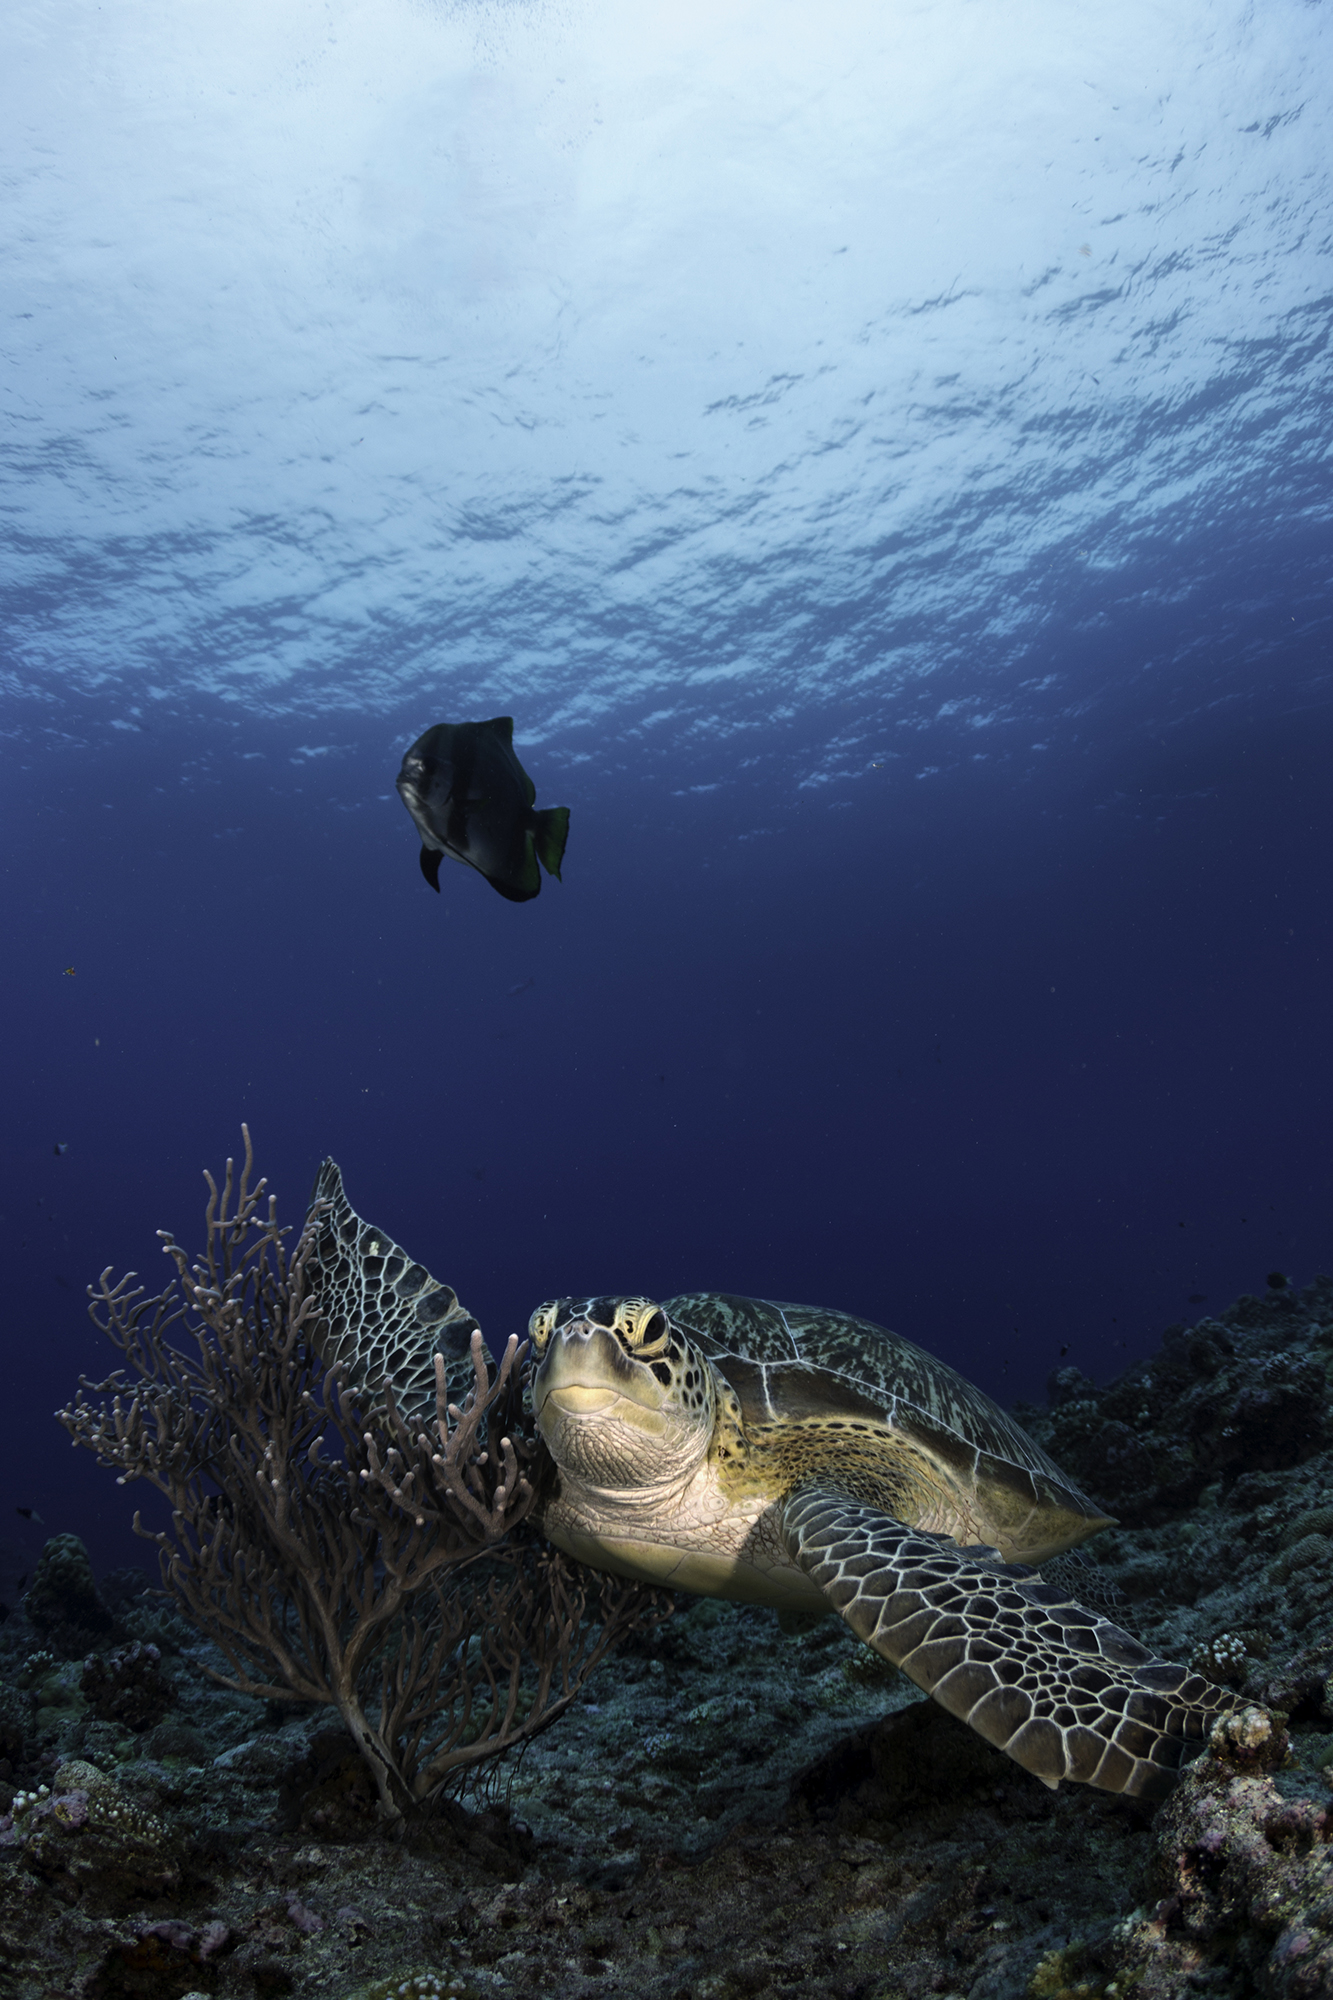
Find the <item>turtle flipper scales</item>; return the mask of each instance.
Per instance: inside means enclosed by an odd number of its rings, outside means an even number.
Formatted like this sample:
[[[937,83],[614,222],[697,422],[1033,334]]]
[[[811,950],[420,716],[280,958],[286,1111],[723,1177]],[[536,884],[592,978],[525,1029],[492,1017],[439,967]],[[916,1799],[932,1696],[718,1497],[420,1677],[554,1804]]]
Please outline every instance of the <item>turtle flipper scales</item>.
[[[439,1282],[383,1231],[365,1222],[349,1205],[337,1163],[328,1157],[319,1168],[306,1224],[315,1230],[315,1246],[306,1282],[318,1294],[320,1311],[313,1345],[326,1365],[343,1369],[353,1385],[375,1392],[388,1383],[403,1413],[414,1416],[435,1410],[435,1354],[443,1353],[451,1393],[471,1386],[473,1375],[468,1346],[477,1324],[450,1287]]]
[[[806,1486],[787,1501],[782,1526],[787,1549],[856,1633],[933,1698],[1053,1789],[1063,1777],[1116,1792],[1152,1797],[1165,1793],[1188,1745],[1205,1737],[1217,1715],[1238,1705],[1235,1696],[1182,1666],[1161,1662],[1129,1634],[1023,1566],[1005,1565],[996,1549],[960,1547],[948,1538],[920,1531],[839,1492]]]

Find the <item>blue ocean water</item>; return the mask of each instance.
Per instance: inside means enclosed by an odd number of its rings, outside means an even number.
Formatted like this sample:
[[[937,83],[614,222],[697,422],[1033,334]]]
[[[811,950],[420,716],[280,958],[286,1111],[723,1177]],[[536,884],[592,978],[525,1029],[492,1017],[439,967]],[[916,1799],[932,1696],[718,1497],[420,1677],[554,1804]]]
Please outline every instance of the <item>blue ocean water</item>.
[[[1062,1360],[1102,1380],[1150,1349],[1164,1325],[1331,1264],[1333,31],[1327,6],[1130,1],[1095,18],[1040,0],[990,6],[16,3],[2,21],[5,1077],[0,1228],[4,1231],[9,1500],[85,1536],[100,1563],[134,1559],[133,1498],[71,1452],[49,1412],[110,1364],[84,1316],[83,1286],[108,1263],[165,1283],[154,1230],[197,1239],[204,1166],[219,1167],[246,1118],[289,1220],[298,1220],[316,1164],[340,1159],[352,1200],[452,1284],[496,1339],[561,1292],[705,1286],[841,1305],[883,1321],[952,1361],[1002,1400],[1036,1395]],[[513,715],[540,801],[572,812],[565,878],[532,905],[448,868],[434,898],[392,781],[407,743],[434,721]]]

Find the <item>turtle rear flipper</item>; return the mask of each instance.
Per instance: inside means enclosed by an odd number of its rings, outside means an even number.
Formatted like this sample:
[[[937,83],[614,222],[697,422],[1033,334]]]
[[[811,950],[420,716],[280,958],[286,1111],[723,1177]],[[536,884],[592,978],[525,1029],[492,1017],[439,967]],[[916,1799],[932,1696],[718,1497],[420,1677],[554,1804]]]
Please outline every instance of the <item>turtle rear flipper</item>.
[[[1189,1743],[1202,1741],[1217,1715],[1237,1706],[1237,1698],[1183,1666],[1161,1662],[1128,1633],[1043,1581],[1037,1571],[1004,1563],[996,1549],[962,1549],[949,1538],[922,1532],[835,1490],[806,1486],[786,1502],[782,1528],[787,1549],[857,1634],[947,1709],[1053,1789],[1063,1777],[1117,1792],[1155,1798],[1166,1791]]]
[[[404,1413],[411,1417],[435,1411],[435,1354],[444,1354],[449,1391],[461,1395],[473,1382],[469,1343],[477,1325],[450,1287],[437,1280],[383,1231],[365,1222],[350,1206],[336,1161],[324,1159],[311,1192],[311,1214],[319,1203],[315,1248],[307,1280],[320,1299],[313,1344],[325,1366],[342,1368],[353,1385],[376,1393],[387,1383]]]

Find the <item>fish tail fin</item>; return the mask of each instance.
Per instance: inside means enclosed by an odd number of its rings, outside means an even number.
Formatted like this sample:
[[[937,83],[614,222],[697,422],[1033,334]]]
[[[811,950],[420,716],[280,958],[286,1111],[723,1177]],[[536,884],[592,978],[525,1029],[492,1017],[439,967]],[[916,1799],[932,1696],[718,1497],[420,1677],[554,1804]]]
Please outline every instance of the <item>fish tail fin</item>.
[[[560,871],[568,836],[569,808],[552,808],[535,812],[533,816],[535,849],[538,857],[548,874],[561,879]]]

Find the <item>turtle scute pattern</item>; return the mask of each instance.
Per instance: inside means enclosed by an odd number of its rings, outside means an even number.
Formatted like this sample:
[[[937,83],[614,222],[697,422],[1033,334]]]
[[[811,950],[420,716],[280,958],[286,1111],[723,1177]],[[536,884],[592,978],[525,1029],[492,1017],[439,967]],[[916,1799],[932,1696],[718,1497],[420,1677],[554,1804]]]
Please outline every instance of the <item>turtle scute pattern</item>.
[[[1057,1495],[1093,1518],[1106,1518],[1034,1441],[993,1401],[945,1363],[887,1328],[842,1312],[725,1294],[689,1293],[665,1301],[663,1308],[741,1388],[748,1414],[773,1422],[789,1421],[807,1398],[825,1413],[873,1412],[878,1425],[913,1427],[960,1465],[979,1469],[983,1461],[1008,1468],[1008,1479],[1029,1488],[1035,1503]]]
[[[450,1287],[436,1280],[385,1232],[362,1220],[348,1202],[337,1163],[326,1157],[312,1189],[310,1215],[316,1231],[315,1251],[308,1272],[308,1283],[318,1294],[321,1309],[314,1342],[324,1364],[344,1369],[352,1384],[376,1392],[389,1383],[406,1414],[413,1415],[433,1409],[436,1391],[433,1359],[438,1351],[445,1356],[450,1388],[470,1379],[469,1342],[477,1324]]]
[[[1065,1778],[1132,1795],[1159,1797],[1168,1790],[1189,1742],[1202,1740],[1217,1715],[1235,1706],[1236,1697],[1183,1666],[1161,1662],[1129,1634],[1020,1565],[1005,1565],[992,1549],[959,1550],[939,1538],[886,1522],[882,1512],[824,1490],[793,1495],[785,1510],[784,1533],[788,1548],[860,1637],[897,1665],[935,1700],[1052,1788]]]

